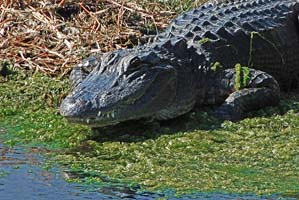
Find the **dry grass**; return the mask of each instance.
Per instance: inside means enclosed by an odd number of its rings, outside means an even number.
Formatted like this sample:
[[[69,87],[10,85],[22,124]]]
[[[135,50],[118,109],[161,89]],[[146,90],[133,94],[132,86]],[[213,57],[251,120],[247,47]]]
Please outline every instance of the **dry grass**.
[[[41,71],[50,75],[63,75],[70,71],[71,67],[81,59],[93,53],[110,51],[117,48],[129,48],[137,44],[141,35],[146,34],[155,34],[157,30],[163,29],[176,14],[200,3],[200,1],[172,1],[152,0],[137,0],[133,1],[127,0],[120,1],[114,0],[102,0],[82,1],[74,0],[70,1],[62,0],[58,1],[52,0],[0,0],[0,60],[9,60],[18,68]]]

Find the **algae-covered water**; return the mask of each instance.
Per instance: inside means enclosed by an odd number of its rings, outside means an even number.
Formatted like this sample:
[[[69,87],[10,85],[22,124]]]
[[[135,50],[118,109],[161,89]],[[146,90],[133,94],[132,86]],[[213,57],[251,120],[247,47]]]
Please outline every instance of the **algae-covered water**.
[[[236,197],[261,199],[281,196],[288,197],[297,197],[299,193],[299,95],[288,95],[276,108],[268,108],[255,113],[251,113],[249,118],[236,123],[218,121],[209,116],[207,112],[200,110],[196,110],[180,119],[162,124],[160,128],[137,130],[131,135],[124,132],[112,133],[93,132],[87,127],[69,123],[59,115],[58,108],[59,104],[69,90],[67,81],[55,79],[37,73],[29,75],[19,72],[2,80],[0,90],[0,128],[0,137],[5,145],[12,147],[13,153],[7,154],[14,158],[20,158],[20,163],[13,165],[1,165],[0,174],[0,181],[1,195],[12,195],[16,189],[23,190],[17,194],[29,195],[42,194],[44,198],[55,193],[68,196],[75,194],[89,199],[89,195],[111,196],[116,199],[121,195],[129,195],[133,198],[160,198],[169,197],[175,199],[177,195],[183,195],[178,198],[218,198],[231,199]],[[50,150],[43,153],[47,157],[43,164],[32,165],[31,159],[23,161],[24,151],[18,147],[24,145],[28,148],[44,148]],[[49,174],[48,179],[43,176],[43,172]],[[57,166],[61,167],[51,172]],[[8,150],[1,145],[1,149]],[[17,183],[22,186],[16,187]],[[67,183],[64,178],[68,179]]]
[[[278,198],[285,199],[278,195],[270,195],[258,196],[250,194],[240,194],[210,193],[203,193],[199,192],[190,194],[188,195],[176,196],[174,191],[169,191],[163,194],[144,192],[138,192],[131,188],[127,187],[97,187],[97,185],[84,185],[76,183],[72,183],[65,181],[67,173],[57,166],[50,169],[45,169],[43,165],[44,164],[44,160],[42,156],[36,152],[36,148],[30,150],[18,147],[13,148],[0,144],[0,200],[22,200],[26,199],[35,200],[50,200],[55,199],[72,200],[95,199],[138,199],[142,200],[161,199],[217,199],[221,200],[228,199],[235,199],[262,200]]]
[[[37,153],[25,153],[23,148],[12,148],[6,147],[0,144],[0,153],[1,151],[0,162],[1,169],[0,178],[0,200],[19,200],[30,199],[30,200],[57,199],[69,200],[90,199],[155,199],[164,197],[164,194],[144,193],[138,194],[128,188],[107,188],[99,190],[95,187],[71,183],[66,182],[61,171],[56,167],[49,170],[42,168],[43,159]],[[199,193],[193,195],[177,197],[169,197],[169,199],[187,199],[191,198],[204,199],[229,199],[233,198],[254,199],[265,199],[268,197],[259,197],[252,195],[233,195],[217,193],[213,194],[203,194]]]

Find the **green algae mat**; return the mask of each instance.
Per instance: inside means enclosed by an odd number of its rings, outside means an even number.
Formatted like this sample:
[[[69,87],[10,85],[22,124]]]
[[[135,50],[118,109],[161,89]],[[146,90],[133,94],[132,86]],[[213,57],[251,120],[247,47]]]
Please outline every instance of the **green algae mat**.
[[[94,133],[86,127],[69,123],[59,115],[58,108],[59,104],[69,90],[67,81],[55,79],[37,73],[29,75],[20,73],[16,75],[11,75],[7,78],[1,78],[0,97],[0,127],[5,129],[8,133],[1,132],[0,137],[8,145],[26,144],[32,146],[44,147],[52,151],[49,157],[50,162],[58,162],[67,168],[70,172],[81,173],[81,176],[76,176],[71,180],[97,183],[101,184],[107,179],[139,186],[144,190],[159,191],[174,189],[179,193],[186,193],[196,191],[218,191],[242,193],[277,194],[295,195],[299,193],[299,96],[289,94],[287,98],[284,98],[278,107],[265,109],[255,113],[250,113],[251,117],[237,123],[217,121],[203,111],[195,111],[173,122],[163,125],[158,129],[140,131],[133,134],[116,134],[101,136],[101,133]]]

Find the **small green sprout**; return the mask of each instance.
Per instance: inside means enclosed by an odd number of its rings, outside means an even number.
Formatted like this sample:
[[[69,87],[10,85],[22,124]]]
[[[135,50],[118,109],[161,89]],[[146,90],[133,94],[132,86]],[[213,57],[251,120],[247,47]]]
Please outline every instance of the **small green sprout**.
[[[223,67],[220,62],[216,61],[218,62],[215,62],[215,63],[211,65],[211,69],[212,71],[216,71],[223,68]]]
[[[250,79],[250,71],[248,67],[242,66],[240,65],[242,64],[236,64],[235,67],[236,74],[235,78],[235,82],[234,86],[236,91],[240,90],[241,89],[246,87],[247,86]]]
[[[199,39],[199,44],[204,44],[210,41],[210,39],[206,37],[202,38],[200,41]]]

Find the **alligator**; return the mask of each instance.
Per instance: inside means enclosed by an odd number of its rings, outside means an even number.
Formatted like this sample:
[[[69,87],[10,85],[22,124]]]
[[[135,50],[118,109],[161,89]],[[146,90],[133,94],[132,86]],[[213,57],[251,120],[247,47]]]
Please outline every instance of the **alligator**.
[[[151,41],[137,46],[131,49],[120,49],[87,58],[74,67],[70,75],[70,81],[73,88],[71,92],[63,101],[60,107],[60,113],[70,121],[87,125],[93,128],[111,126],[131,120],[165,120],[178,117],[198,106],[206,106],[213,105],[213,115],[219,118],[233,121],[243,119],[249,111],[253,111],[269,106],[276,106],[280,100],[280,90],[292,87],[298,83],[299,61],[299,24],[298,20],[299,0],[239,0],[217,1],[213,0],[182,14],[173,20],[165,31],[160,33]]]

